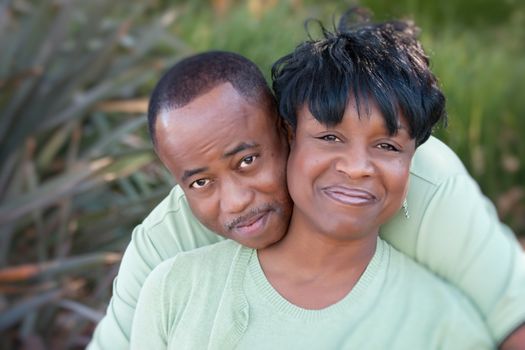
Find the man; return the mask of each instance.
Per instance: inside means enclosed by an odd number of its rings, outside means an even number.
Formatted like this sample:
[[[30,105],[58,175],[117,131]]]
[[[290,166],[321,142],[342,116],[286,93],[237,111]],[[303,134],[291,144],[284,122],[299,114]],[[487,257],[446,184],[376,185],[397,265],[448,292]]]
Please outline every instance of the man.
[[[220,238],[208,229],[253,248],[261,248],[280,239],[288,223],[290,204],[285,191],[284,173],[287,148],[273,98],[259,70],[250,62],[235,54],[217,52],[198,55],[180,62],[161,80],[152,96],[149,113],[150,129],[157,153],[179,183],[162,203],[135,229],[114,285],[114,294],[106,316],[96,330],[91,348],[127,348],[133,314],[141,287],[146,277],[156,265],[180,252],[217,242]],[[499,221],[492,205],[485,199],[456,156],[438,140],[433,138],[419,148],[412,163],[407,212],[402,211],[382,229],[382,237],[403,252],[457,286],[470,297],[483,315],[494,339],[500,343],[525,320],[525,267],[522,261],[523,255],[513,237]],[[170,89],[163,82],[177,78],[177,87]],[[191,213],[190,208],[208,228],[201,225]]]

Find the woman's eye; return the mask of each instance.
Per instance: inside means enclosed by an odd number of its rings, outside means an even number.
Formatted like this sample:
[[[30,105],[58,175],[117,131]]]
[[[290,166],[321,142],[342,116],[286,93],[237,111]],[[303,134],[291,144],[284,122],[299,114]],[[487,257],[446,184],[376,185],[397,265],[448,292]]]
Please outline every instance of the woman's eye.
[[[245,168],[249,166],[254,162],[257,157],[258,156],[253,155],[249,155],[251,156],[244,157],[241,161],[239,165],[239,168]]]
[[[190,184],[190,187],[195,189],[199,189],[204,187],[209,184],[210,180],[208,179],[200,179],[196,180]]]
[[[377,146],[381,149],[389,151],[398,151],[398,149],[394,146],[390,144],[386,143],[381,143]]]
[[[319,138],[325,141],[332,142],[337,142],[341,140],[336,136],[331,134],[329,134],[327,135],[322,136]]]

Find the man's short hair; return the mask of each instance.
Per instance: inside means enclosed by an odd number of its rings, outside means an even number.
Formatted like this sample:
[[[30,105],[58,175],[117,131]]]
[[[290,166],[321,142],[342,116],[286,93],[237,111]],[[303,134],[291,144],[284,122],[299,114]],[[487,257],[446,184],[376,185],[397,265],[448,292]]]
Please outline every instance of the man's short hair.
[[[410,134],[418,146],[428,139],[434,125],[441,120],[446,121],[445,98],[438,85],[437,79],[429,69],[429,60],[416,36],[418,29],[413,23],[406,21],[390,21],[379,23],[370,23],[368,14],[359,8],[353,8],[341,18],[338,28],[331,32],[321,26],[323,37],[318,40],[311,39],[302,43],[291,53],[278,60],[272,67],[273,86],[279,105],[279,113],[294,130],[297,122],[296,113],[306,103],[314,117],[322,124],[332,126],[340,123],[349,100],[355,98],[359,112],[361,110],[360,101],[366,102],[371,98],[377,105],[382,114],[389,132],[394,135],[397,131],[399,111],[405,117],[410,127]]]
[[[166,72],[157,84],[151,96],[148,111],[148,125],[153,144],[156,145],[155,125],[157,116],[162,111],[184,107],[198,97],[206,93],[221,84],[229,82],[238,93],[252,103],[262,105],[270,111],[276,112],[276,103],[273,95],[262,73],[254,63],[241,55],[229,52],[217,51],[211,51],[188,57],[178,62]]]

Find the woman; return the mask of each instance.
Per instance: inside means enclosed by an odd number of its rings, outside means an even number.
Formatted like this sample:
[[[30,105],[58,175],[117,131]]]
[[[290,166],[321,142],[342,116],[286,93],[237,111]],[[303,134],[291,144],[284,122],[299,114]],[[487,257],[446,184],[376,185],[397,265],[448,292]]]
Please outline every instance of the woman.
[[[276,63],[273,70],[274,87],[279,101],[281,114],[291,129],[290,156],[288,163],[288,187],[294,203],[292,218],[285,238],[272,246],[257,250],[247,248],[230,241],[182,254],[158,267],[148,278],[140,297],[132,332],[132,347],[209,349],[299,348],[303,349],[380,348],[477,348],[489,348],[493,345],[476,312],[461,295],[378,238],[379,227],[401,208],[405,199],[410,163],[415,149],[429,137],[432,128],[444,115],[444,98],[433,75],[428,68],[428,60],[414,36],[414,26],[404,22],[388,22],[379,24],[364,23],[332,33],[324,31],[325,39],[306,42]]]

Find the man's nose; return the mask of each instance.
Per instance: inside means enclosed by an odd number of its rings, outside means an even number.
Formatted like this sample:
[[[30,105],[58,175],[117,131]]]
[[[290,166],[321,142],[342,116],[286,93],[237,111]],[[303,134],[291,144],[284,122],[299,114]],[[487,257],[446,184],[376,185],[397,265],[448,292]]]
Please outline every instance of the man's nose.
[[[374,168],[372,160],[366,149],[355,148],[351,148],[340,154],[335,161],[335,167],[336,171],[344,174],[352,179],[358,179],[364,177],[368,177],[372,175],[374,171]]]
[[[254,194],[253,190],[247,185],[243,179],[229,179],[224,181],[221,185],[221,194],[220,203],[221,211],[226,213],[233,214],[240,213],[244,211],[250,205],[254,198]]]

